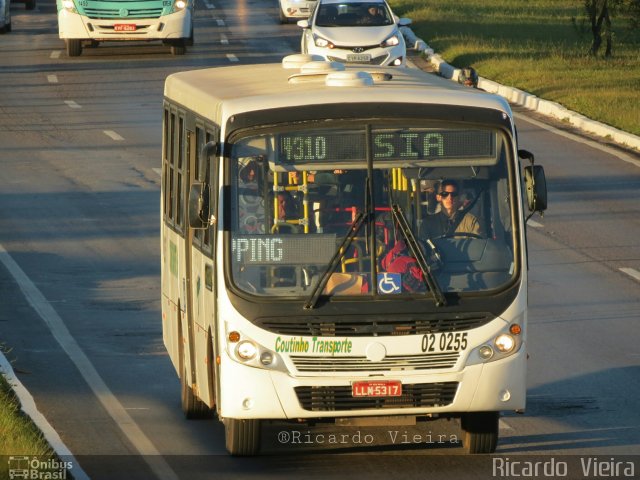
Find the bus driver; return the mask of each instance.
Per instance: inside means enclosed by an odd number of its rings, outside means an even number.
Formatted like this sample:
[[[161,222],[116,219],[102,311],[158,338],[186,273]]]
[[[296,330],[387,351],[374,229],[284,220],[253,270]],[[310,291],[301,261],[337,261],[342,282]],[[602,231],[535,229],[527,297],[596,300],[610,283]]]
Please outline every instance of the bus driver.
[[[477,236],[482,236],[483,234],[481,226],[477,218],[472,214],[460,208],[462,204],[460,197],[460,191],[458,183],[454,180],[442,180],[436,194],[436,198],[439,205],[439,209],[435,214],[426,216],[420,227],[420,237],[424,239],[453,235],[455,233],[465,233]]]

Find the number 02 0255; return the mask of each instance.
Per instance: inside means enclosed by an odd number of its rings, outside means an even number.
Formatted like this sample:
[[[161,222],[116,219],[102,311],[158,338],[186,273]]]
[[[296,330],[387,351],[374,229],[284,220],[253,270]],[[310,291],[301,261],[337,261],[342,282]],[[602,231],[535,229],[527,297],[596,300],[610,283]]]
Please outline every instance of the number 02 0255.
[[[425,334],[422,338],[421,350],[425,353],[452,352],[458,352],[466,349],[468,344],[467,339],[467,332],[447,332],[445,333]]]

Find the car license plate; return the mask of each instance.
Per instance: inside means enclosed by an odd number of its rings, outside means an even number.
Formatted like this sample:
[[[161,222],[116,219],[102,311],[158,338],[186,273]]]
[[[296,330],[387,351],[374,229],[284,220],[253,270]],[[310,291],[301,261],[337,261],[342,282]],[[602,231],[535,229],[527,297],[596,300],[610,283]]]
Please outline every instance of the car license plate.
[[[352,62],[356,63],[369,62],[371,61],[371,55],[369,54],[347,54],[346,57],[347,62]]]
[[[352,397],[396,397],[402,395],[402,385],[400,381],[360,381],[352,383]]]
[[[127,32],[136,31],[136,25],[134,24],[114,24],[114,31],[119,32]]]

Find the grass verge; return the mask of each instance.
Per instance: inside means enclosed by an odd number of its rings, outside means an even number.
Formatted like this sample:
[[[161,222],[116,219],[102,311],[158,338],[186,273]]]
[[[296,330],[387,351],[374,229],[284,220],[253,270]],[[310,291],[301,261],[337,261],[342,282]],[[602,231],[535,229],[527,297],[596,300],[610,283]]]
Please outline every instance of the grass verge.
[[[50,458],[55,457],[55,453],[44,438],[40,431],[28,416],[23,413],[18,399],[3,375],[0,373],[0,478],[9,478],[9,466],[8,457],[13,456],[34,456]]]
[[[608,59],[588,55],[592,37],[589,31],[579,27],[583,18],[583,1],[577,0],[389,0],[396,15],[413,19],[412,30],[449,63],[457,67],[473,66],[480,76],[526,91],[539,97],[559,103],[590,118],[640,136],[640,32],[629,30],[627,19],[619,16],[613,17],[614,36],[613,57]]]

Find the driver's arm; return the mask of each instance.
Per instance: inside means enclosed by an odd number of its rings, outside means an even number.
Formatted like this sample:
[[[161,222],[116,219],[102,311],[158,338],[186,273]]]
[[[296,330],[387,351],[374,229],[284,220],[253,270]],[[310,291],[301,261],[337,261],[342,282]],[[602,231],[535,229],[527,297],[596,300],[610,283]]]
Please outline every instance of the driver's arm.
[[[480,236],[484,236],[484,233],[480,223],[474,215],[467,213],[460,223],[456,229],[456,232],[474,234]]]

